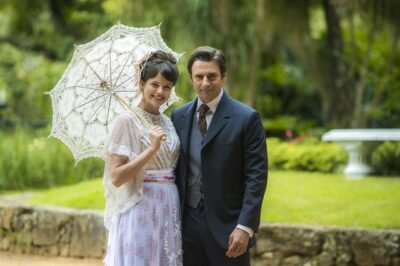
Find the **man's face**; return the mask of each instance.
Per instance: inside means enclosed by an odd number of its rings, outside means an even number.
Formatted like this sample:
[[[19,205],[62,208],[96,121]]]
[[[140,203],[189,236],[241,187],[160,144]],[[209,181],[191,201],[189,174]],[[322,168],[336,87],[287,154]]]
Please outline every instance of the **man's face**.
[[[192,66],[192,70],[191,81],[196,92],[199,97],[204,103],[208,103],[214,99],[220,94],[223,84],[225,80],[225,76],[226,75],[222,76],[219,66],[215,61],[204,61],[196,60]]]

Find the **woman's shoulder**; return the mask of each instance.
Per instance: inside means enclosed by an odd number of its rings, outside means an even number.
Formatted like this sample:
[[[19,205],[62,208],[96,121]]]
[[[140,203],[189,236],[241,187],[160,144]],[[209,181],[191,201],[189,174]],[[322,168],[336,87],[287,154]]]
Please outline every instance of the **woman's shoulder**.
[[[124,112],[120,114],[116,117],[116,122],[119,123],[127,123],[131,121],[132,119],[132,114],[131,114],[127,112]]]
[[[165,123],[169,125],[173,125],[171,118],[166,115],[162,113],[160,116],[162,120]]]
[[[130,127],[140,124],[139,122],[140,120],[138,119],[136,114],[132,112],[127,112],[127,111],[118,115],[115,120],[115,125],[120,125],[118,126],[125,125]]]
[[[163,120],[170,121],[171,121],[170,116],[169,118],[166,114],[162,113],[161,112],[160,116]]]

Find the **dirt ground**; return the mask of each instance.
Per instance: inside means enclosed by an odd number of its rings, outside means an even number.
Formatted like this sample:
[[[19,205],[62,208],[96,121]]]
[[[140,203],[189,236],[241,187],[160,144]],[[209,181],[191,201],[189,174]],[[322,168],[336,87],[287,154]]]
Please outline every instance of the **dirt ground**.
[[[90,259],[67,258],[63,257],[48,257],[32,255],[17,255],[10,253],[4,252],[0,252],[0,266],[60,266],[102,266],[102,260]]]

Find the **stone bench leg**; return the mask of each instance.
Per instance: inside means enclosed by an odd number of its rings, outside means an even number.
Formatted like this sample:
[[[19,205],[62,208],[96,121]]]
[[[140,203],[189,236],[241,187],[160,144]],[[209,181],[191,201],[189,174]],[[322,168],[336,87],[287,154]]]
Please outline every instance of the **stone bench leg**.
[[[372,168],[367,163],[367,157],[366,150],[362,142],[341,142],[340,143],[348,153],[348,163],[344,170],[344,174],[348,177],[352,179],[359,179],[366,175],[372,173]]]

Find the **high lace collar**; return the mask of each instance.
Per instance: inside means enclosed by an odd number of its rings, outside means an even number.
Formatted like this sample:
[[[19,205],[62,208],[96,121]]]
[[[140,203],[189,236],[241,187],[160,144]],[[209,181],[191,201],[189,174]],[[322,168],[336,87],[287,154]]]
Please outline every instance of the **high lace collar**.
[[[138,111],[140,115],[142,115],[145,119],[154,123],[161,121],[161,114],[153,114],[146,111],[137,106],[138,107],[134,107],[136,108],[134,109]]]

